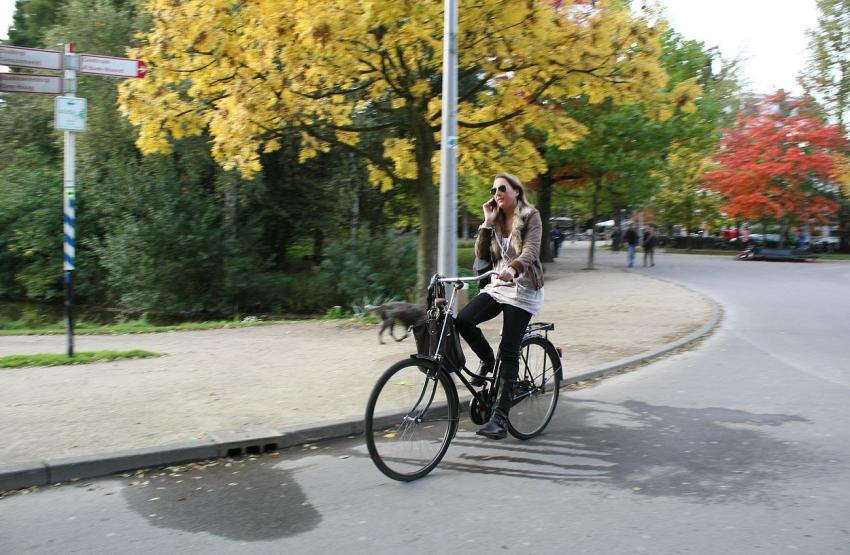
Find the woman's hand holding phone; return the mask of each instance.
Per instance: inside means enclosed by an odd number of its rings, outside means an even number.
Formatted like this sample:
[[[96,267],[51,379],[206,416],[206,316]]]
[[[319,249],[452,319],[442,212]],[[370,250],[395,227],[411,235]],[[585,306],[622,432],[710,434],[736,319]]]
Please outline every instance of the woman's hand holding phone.
[[[492,199],[484,203],[483,208],[484,214],[485,224],[490,226],[494,224],[495,222],[498,211],[498,208],[495,200]]]

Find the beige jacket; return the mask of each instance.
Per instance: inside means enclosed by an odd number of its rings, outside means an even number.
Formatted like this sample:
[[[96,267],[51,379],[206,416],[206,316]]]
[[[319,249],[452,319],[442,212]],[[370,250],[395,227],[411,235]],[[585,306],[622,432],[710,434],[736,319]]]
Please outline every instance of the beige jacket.
[[[508,254],[512,261],[510,265],[517,273],[517,280],[523,285],[538,290],[543,287],[543,270],[540,258],[540,254],[542,235],[542,223],[538,210],[527,205],[523,205],[521,209],[516,210],[514,214]],[[495,262],[501,258],[501,248],[498,241],[493,239],[493,230],[483,228],[479,230],[475,245],[476,257]],[[501,233],[504,225],[504,217],[500,210],[495,226]]]

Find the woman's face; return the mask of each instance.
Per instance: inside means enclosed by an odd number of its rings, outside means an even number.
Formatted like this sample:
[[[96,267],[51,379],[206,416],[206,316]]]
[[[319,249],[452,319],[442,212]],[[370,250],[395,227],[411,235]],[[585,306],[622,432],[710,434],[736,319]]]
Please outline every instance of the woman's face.
[[[499,208],[510,208],[516,206],[519,194],[518,190],[511,186],[505,178],[499,177],[494,180],[493,187],[495,190],[493,197]]]

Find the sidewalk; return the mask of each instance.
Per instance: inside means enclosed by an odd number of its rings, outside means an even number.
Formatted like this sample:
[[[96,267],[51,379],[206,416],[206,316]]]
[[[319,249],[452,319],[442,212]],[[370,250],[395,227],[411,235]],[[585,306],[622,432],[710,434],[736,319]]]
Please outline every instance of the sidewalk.
[[[77,351],[143,349],[167,354],[161,358],[47,368],[0,370],[0,491],[3,485],[4,464],[31,470],[41,462],[57,468],[67,457],[81,457],[89,463],[107,458],[107,453],[148,448],[155,453],[168,444],[210,447],[210,456],[251,439],[280,436],[283,429],[294,438],[289,443],[352,433],[364,410],[368,394],[378,375],[392,363],[407,356],[414,347],[412,339],[378,345],[376,325],[309,321],[227,330],[108,336],[78,336]],[[554,344],[564,347],[564,371],[566,380],[664,347],[716,322],[717,310],[713,302],[688,289],[617,268],[599,266],[597,271],[583,271],[587,251],[579,246],[562,250],[562,257],[547,267],[544,310],[535,320],[555,322]],[[65,336],[0,337],[0,355],[64,351]],[[498,319],[484,328],[491,341],[498,335]],[[71,475],[54,472],[44,480],[51,483]],[[343,427],[327,426],[317,433],[314,425],[343,421]],[[163,459],[140,459],[140,467]]]

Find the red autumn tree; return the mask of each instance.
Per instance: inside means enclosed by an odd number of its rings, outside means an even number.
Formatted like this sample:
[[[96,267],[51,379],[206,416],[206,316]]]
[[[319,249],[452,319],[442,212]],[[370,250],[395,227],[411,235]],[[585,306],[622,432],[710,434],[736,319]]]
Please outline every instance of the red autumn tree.
[[[794,99],[781,90],[739,113],[735,127],[726,131],[716,160],[720,168],[705,175],[706,184],[730,199],[724,210],[732,218],[778,222],[783,233],[790,226],[813,219],[821,222],[833,219],[840,206],[832,199],[837,193],[836,181],[843,166],[848,145],[840,126],[827,124],[812,99]]]

